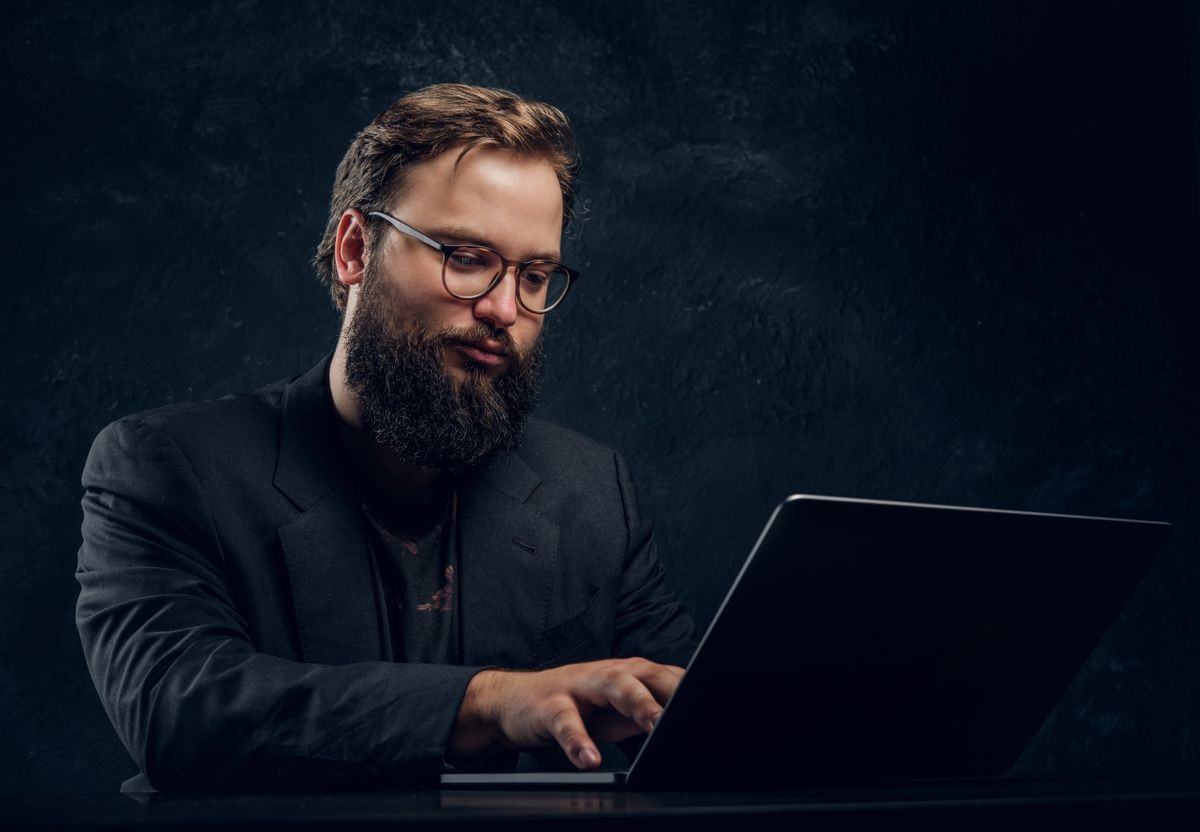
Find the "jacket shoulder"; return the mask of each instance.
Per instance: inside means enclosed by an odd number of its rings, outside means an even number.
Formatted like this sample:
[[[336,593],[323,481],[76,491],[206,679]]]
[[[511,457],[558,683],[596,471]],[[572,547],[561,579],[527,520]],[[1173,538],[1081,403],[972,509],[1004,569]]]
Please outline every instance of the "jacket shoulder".
[[[286,381],[279,381],[250,392],[232,394],[209,400],[174,403],[126,415],[108,424],[97,436],[92,445],[92,456],[121,449],[131,450],[151,436],[164,437],[190,458],[197,459],[226,455],[233,449],[244,453],[247,449],[267,447],[275,451],[279,429],[279,417]]]
[[[551,489],[573,494],[578,498],[582,493],[599,500],[621,499],[622,488],[619,484],[627,467],[619,453],[611,447],[568,428],[540,419],[530,419],[527,425],[516,454],[530,466]]]
[[[569,454],[586,459],[604,459],[611,460],[615,452],[613,448],[580,433],[552,422],[537,418],[532,418],[527,421],[518,450],[521,455],[532,463],[547,458],[559,458],[564,454]]]

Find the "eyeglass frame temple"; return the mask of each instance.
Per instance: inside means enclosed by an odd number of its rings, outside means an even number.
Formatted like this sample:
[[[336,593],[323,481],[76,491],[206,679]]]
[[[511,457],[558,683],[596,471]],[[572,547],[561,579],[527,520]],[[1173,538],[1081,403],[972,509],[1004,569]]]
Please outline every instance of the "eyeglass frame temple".
[[[379,211],[371,211],[368,215],[381,218],[393,225],[398,230],[422,242],[443,254],[448,247],[436,241],[412,227],[390,215]]]

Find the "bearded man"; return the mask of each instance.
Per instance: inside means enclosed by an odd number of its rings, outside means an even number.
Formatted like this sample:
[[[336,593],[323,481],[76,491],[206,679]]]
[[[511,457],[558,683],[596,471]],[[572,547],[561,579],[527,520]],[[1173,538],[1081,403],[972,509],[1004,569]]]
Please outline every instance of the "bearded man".
[[[568,430],[530,418],[542,360],[542,325],[579,277],[561,258],[562,233],[571,217],[578,163],[570,126],[558,109],[500,90],[438,84],[399,99],[356,137],[337,171],[329,223],[314,261],[344,319],[335,352],[305,374],[249,394],[152,410],[111,423],[95,440],[85,468],[77,621],[90,673],[114,727],[142,773],[126,790],[392,785],[449,767],[512,768],[520,753],[555,749],[578,769],[599,767],[602,744],[633,740],[652,729],[695,646],[693,623],[665,585],[649,523],[639,514],[631,480],[621,456]]]

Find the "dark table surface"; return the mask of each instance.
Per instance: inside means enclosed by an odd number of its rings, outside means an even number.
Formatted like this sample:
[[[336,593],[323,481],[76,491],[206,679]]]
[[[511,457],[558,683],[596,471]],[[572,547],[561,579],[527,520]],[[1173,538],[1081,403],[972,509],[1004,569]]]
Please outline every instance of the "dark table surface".
[[[625,792],[613,790],[514,790],[420,789],[408,791],[233,795],[107,795],[9,796],[0,798],[0,825],[9,828],[68,829],[180,829],[223,826],[321,829],[370,826],[447,828],[489,826],[555,829],[570,821],[568,829],[650,827],[656,830],[750,823],[755,828],[880,828],[919,823],[921,828],[1010,828],[1036,822],[1050,822],[1065,828],[1173,828],[1200,829],[1200,773],[1144,777],[1073,779],[1001,779],[972,781],[903,783],[874,786],[760,791],[719,791]]]

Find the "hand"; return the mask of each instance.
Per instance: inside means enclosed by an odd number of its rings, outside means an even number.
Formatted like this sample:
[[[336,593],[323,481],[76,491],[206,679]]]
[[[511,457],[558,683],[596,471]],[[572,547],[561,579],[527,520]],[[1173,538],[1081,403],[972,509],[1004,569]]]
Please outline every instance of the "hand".
[[[447,747],[450,756],[473,756],[504,747],[520,750],[530,750],[557,743],[578,769],[594,769],[601,759],[595,742],[616,742],[652,730],[685,671],[681,667],[658,664],[639,657],[567,665],[540,672],[480,671],[470,682]]]

